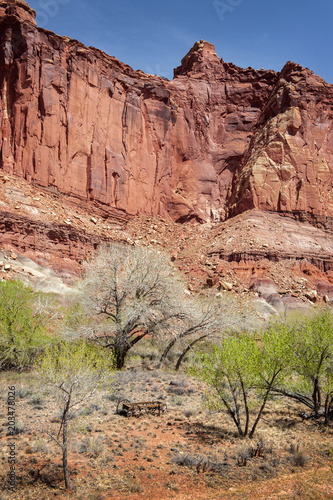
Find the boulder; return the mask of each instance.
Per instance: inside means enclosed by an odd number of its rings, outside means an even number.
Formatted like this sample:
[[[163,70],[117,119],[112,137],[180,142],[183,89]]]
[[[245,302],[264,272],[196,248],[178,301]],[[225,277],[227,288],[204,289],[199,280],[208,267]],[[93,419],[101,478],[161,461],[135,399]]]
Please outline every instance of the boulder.
[[[277,293],[278,286],[270,279],[268,278],[259,278],[253,280],[250,285],[250,290],[251,290],[256,293],[261,297],[265,298],[266,299],[270,296],[271,296]]]
[[[231,291],[233,288],[233,284],[220,279],[219,282],[219,284],[220,288],[221,288],[226,291]]]
[[[271,317],[271,316],[279,314],[278,313],[278,312],[274,307],[267,303],[264,299],[260,298],[255,298],[253,302],[253,304],[255,308],[261,317],[266,321],[268,321]]]
[[[324,297],[325,295],[331,303],[332,301],[333,303],[333,285],[330,283],[322,281],[319,281],[317,284],[317,290],[320,295]]]
[[[301,299],[297,297],[287,294],[282,299],[285,309],[286,313],[297,310],[308,312],[311,306],[310,304],[305,302]]]
[[[266,300],[268,304],[269,304],[276,309],[279,314],[283,314],[284,313],[286,309],[283,300],[278,293],[273,293],[267,297]]]
[[[305,294],[305,297],[313,302],[316,302],[318,294],[317,290],[307,290]]]

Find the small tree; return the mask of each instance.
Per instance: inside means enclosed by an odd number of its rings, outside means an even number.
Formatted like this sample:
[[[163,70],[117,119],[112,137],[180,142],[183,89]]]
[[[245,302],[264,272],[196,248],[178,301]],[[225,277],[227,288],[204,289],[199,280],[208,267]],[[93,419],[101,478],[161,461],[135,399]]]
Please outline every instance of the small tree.
[[[298,318],[296,323],[290,327],[291,334],[293,338],[293,377],[284,385],[278,385],[273,389],[277,393],[282,394],[303,404],[313,411],[315,418],[319,418],[321,412],[323,412],[326,423],[328,422],[332,406],[333,370],[333,327],[332,314],[328,309],[324,311],[318,311],[313,315],[302,319]]]
[[[251,333],[245,332],[239,335],[224,338],[219,349],[215,346],[212,355],[206,353],[198,355],[190,371],[194,375],[205,382],[213,391],[209,394],[208,403],[209,407],[217,410],[224,408],[236,426],[240,436],[253,436],[275,383],[282,381],[287,374],[290,361],[290,344],[287,331],[282,328],[267,331],[262,337],[261,346]],[[256,412],[252,426],[250,421],[251,411]]]
[[[254,430],[258,423],[268,399],[268,398],[274,391],[274,387],[284,384],[286,380],[289,380],[292,373],[293,346],[293,337],[290,328],[286,324],[277,322],[260,334],[260,344],[261,356],[259,370],[259,378],[256,390],[262,402],[261,406],[254,425]]]
[[[182,303],[185,286],[178,272],[170,265],[168,256],[161,252],[154,252],[149,249],[116,244],[101,249],[93,260],[86,265],[84,277],[80,286],[82,301],[88,312],[93,314],[97,320],[93,329],[87,328],[88,332],[101,344],[106,347],[110,347],[115,354],[117,368],[123,368],[127,352],[137,343],[148,335],[159,335],[167,325],[171,325],[175,321],[186,316]]]
[[[114,367],[112,358],[98,351],[93,347],[82,341],[78,343],[72,343],[63,341],[57,346],[48,347],[43,355],[36,364],[36,376],[41,380],[43,387],[47,387],[52,397],[60,404],[62,415],[61,424],[57,436],[47,433],[57,444],[61,448],[64,476],[66,488],[70,488],[70,484],[68,464],[68,422],[71,410],[78,407],[91,398],[98,388],[104,387],[112,381],[112,371]]]
[[[236,426],[240,436],[247,436],[249,429],[249,420],[250,416],[249,405],[249,391],[254,388],[258,380],[258,372],[260,361],[260,351],[258,345],[250,334],[245,333],[240,337],[235,336],[223,339],[220,348],[214,347],[212,355],[206,353],[198,354],[191,370],[191,373],[206,383],[213,391],[208,394],[208,405],[210,409],[219,410],[225,408],[229,416]]]
[[[0,368],[5,369],[13,369],[20,370],[31,365],[36,357],[50,340],[50,338],[47,333],[46,326],[52,321],[52,314],[50,315],[41,294],[35,294],[31,288],[26,286],[21,281],[2,281],[0,284]]]

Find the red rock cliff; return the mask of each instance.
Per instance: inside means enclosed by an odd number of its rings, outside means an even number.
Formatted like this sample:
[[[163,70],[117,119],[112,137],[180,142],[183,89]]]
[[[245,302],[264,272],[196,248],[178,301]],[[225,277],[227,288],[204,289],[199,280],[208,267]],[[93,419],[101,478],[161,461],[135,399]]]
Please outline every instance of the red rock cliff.
[[[265,210],[299,214],[302,220],[308,219],[313,222],[321,224],[332,229],[331,219],[333,212],[332,183],[333,165],[333,87],[309,70],[288,61],[283,69],[268,101],[263,109],[249,146],[234,175],[232,195],[229,201],[229,213],[234,214],[253,207]]]
[[[197,42],[176,70],[172,82],[136,71],[100,51],[36,27],[34,11],[23,1],[0,1],[0,168],[37,184],[134,214],[144,213],[154,215],[170,216],[175,220],[219,220],[252,207],[268,210],[315,214],[323,218],[333,216],[330,194],[332,186],[333,150],[332,114],[333,88],[311,72],[291,63],[287,64],[280,75],[270,71],[239,68],[218,58],[213,45],[203,41]]]

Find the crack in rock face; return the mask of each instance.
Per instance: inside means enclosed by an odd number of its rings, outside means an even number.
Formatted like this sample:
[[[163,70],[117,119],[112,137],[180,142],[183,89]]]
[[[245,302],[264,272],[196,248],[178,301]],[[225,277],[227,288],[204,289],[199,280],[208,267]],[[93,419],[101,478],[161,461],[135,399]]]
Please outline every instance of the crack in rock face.
[[[96,249],[100,240],[107,241],[110,233],[104,221],[111,219],[125,225],[131,218],[160,217],[164,220],[210,229],[251,211],[288,216],[301,229],[295,238],[277,238],[271,228],[261,234],[255,232],[248,238],[245,232],[238,238],[235,224],[229,237],[212,253],[244,267],[248,285],[257,267],[250,268],[250,259],[290,260],[295,248],[305,247],[301,257],[317,268],[323,282],[332,268],[332,256],[323,236],[323,248],[316,247],[314,234],[309,236],[307,228],[319,229],[329,235],[333,228],[333,87],[309,70],[289,61],[280,72],[238,67],[219,58],[212,43],[203,40],[197,41],[175,70],[173,81],[137,71],[97,49],[87,47],[77,41],[36,27],[36,12],[23,0],[0,0],[0,172],[26,183],[23,191],[29,188],[57,194],[63,206],[68,197],[82,208],[81,214],[65,214],[51,202],[42,207],[30,201],[15,200],[15,189],[7,199],[1,198],[0,205],[3,211],[14,212],[2,224],[7,244],[41,253],[64,253],[71,262],[79,260]],[[274,290],[268,295],[276,307],[283,308]],[[180,255],[186,246],[173,241],[173,252]],[[36,220],[43,209],[48,213],[39,228]],[[131,234],[120,236],[128,243],[134,243]],[[229,283],[229,276],[220,276],[217,282]],[[148,241],[159,244],[158,235]],[[214,284],[217,277],[207,276]]]
[[[307,69],[289,61],[279,74],[269,70],[242,69],[219,58],[212,44],[203,40],[197,41],[176,69],[173,81],[131,70],[128,66],[96,49],[86,47],[79,42],[36,28],[35,13],[24,0],[0,0],[0,60],[3,64],[0,73],[1,109],[0,168],[42,186],[47,186],[87,201],[101,203],[133,215],[139,214],[160,215],[178,221],[218,222],[250,209],[288,213],[314,222],[319,218],[330,222],[333,215],[332,189],[333,185],[333,87]]]

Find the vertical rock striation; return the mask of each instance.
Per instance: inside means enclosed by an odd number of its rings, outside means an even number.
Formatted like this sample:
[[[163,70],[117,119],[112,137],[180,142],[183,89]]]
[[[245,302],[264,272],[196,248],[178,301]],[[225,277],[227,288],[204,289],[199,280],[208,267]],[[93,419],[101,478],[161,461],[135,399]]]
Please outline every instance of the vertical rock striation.
[[[300,216],[301,220],[307,220],[321,224],[332,230],[333,199],[332,194],[333,170],[333,87],[307,69],[288,61],[283,69],[268,101],[264,107],[249,146],[234,176],[232,195],[229,200],[229,214],[233,215],[253,207],[263,210],[285,212]]]
[[[333,214],[331,197],[333,160],[333,142],[332,121],[333,87],[309,71],[289,62],[280,74],[267,70],[243,69],[219,59],[212,44],[202,41],[196,43],[176,70],[172,81],[133,70],[113,57],[66,37],[61,37],[37,27],[35,21],[35,13],[25,1],[7,1],[0,2],[0,168],[38,185],[131,214],[163,215],[177,221],[185,221],[193,218],[200,221],[219,221],[250,208],[309,215],[314,220],[327,221]]]

